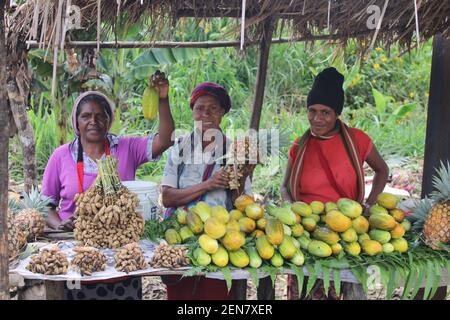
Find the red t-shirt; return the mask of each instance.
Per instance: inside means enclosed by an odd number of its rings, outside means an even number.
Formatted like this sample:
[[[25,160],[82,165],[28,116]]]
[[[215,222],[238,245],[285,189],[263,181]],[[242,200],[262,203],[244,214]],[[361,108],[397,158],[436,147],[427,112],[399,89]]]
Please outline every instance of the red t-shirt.
[[[300,182],[300,200],[309,203],[315,200],[323,202],[336,202],[341,197],[338,193],[332,186],[328,179],[319,159],[317,153],[312,151],[308,145],[305,155]],[[327,140],[317,139],[320,146],[334,176],[336,182],[346,193],[352,199],[357,200],[357,177],[340,135],[336,134],[333,138]],[[364,162],[367,158],[372,149],[373,145],[372,141],[369,136],[359,129],[353,128],[349,128],[349,132],[355,142],[360,159]],[[289,163],[292,165],[298,147],[299,137],[294,142],[289,151],[288,158]]]

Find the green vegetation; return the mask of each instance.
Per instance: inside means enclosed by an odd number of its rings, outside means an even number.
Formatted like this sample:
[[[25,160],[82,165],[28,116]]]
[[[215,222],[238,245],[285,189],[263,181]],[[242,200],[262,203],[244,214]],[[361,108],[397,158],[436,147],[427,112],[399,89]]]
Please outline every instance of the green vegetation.
[[[376,48],[362,64],[354,43],[349,43],[346,49],[318,42],[313,48],[302,43],[274,45],[271,50],[261,128],[279,128],[286,132],[291,142],[308,128],[305,109],[306,98],[316,73],[328,66],[332,65],[345,74],[346,101],[343,117],[344,121],[367,132],[385,158],[422,159],[423,155],[432,46],[431,41],[404,55],[395,45],[389,52],[382,48]],[[257,64],[257,49],[251,46],[244,54],[232,48],[210,49],[156,49],[102,50],[97,63],[97,70],[102,77],[98,80],[91,80],[82,85],[98,88],[110,96],[118,105],[120,121],[114,125],[114,132],[124,135],[143,135],[157,131],[158,123],[144,120],[140,106],[141,98],[150,74],[159,69],[168,74],[170,83],[170,101],[177,128],[190,129],[193,124],[188,103],[191,90],[197,84],[203,81],[216,81],[228,89],[233,101],[232,111],[224,117],[222,128],[247,128],[250,118]],[[48,158],[61,141],[70,141],[73,137],[70,128],[70,118],[71,106],[81,87],[81,83],[68,75],[67,64],[58,67],[60,80],[57,103],[53,105],[49,96],[51,77],[51,52],[45,61],[41,51],[33,50],[30,55],[30,65],[34,73],[29,119],[35,131],[38,169],[38,175],[42,175]],[[273,198],[278,198],[289,145],[285,145],[279,162],[274,158],[265,166],[257,166],[254,177],[254,191]],[[195,33],[203,26],[186,27],[191,36],[175,35],[180,40],[213,40],[222,33],[223,23],[217,23],[204,30],[201,36]],[[10,170],[13,180],[20,181],[22,177],[20,145],[15,137],[10,150]],[[138,172],[138,178],[158,181],[163,171],[165,160],[164,155],[161,162],[143,165]],[[68,128],[58,126],[62,105],[66,108]],[[138,38],[139,29],[130,28],[128,38]]]

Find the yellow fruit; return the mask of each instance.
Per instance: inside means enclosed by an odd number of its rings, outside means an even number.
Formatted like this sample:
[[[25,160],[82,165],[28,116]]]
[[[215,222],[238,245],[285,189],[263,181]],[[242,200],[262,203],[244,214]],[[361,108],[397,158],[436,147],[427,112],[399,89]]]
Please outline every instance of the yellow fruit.
[[[231,210],[229,214],[230,218],[235,220],[237,221],[243,217],[243,213],[240,211],[236,209],[232,210]]]
[[[224,247],[220,246],[219,246],[218,250],[211,256],[212,260],[212,261],[215,265],[219,267],[223,267],[227,266],[229,261],[229,257],[228,253]]]
[[[396,208],[389,211],[389,212],[394,218],[397,222],[401,223],[405,218],[405,212],[400,209]]]
[[[189,238],[194,237],[194,236],[193,232],[188,228],[190,227],[185,226],[181,228],[179,232],[182,242],[184,242],[188,240]]]
[[[247,249],[246,247],[246,252],[249,257],[250,262],[249,263],[250,267],[257,269],[258,268],[262,265],[263,262],[257,251],[255,247],[248,247]]]
[[[310,242],[311,242],[311,239],[310,239],[304,234],[298,238],[298,241],[300,244],[301,249],[307,250]]]
[[[399,252],[402,253],[406,252],[408,249],[408,242],[403,238],[399,238],[397,239],[392,239],[390,243],[394,246],[394,250]]]
[[[316,214],[313,214],[309,217],[307,218],[311,218],[314,219],[316,223],[319,223],[321,221],[321,217],[320,216]]]
[[[355,230],[357,234],[363,234],[368,232],[369,228],[369,221],[363,216],[359,216],[352,221],[352,226]]]
[[[254,199],[250,196],[245,194],[240,196],[235,200],[234,205],[235,207],[242,212],[244,212],[247,205],[254,203]]]
[[[229,221],[226,226],[228,231],[230,228],[231,230],[240,231],[240,226],[238,222],[233,219]]]
[[[177,209],[176,213],[177,221],[178,221],[180,225],[186,225],[187,223],[187,211],[183,209]]]
[[[325,209],[325,206],[322,202],[318,201],[312,201],[310,204],[310,206],[312,210],[313,214],[315,214],[319,215],[323,213]]]
[[[158,112],[159,100],[159,94],[155,88],[153,87],[147,87],[144,91],[142,98],[142,107],[144,118],[148,120],[153,120],[156,116]]]
[[[294,265],[299,266],[303,265],[305,260],[304,256],[301,250],[298,249],[296,253],[292,259],[290,260]]]
[[[301,247],[300,242],[296,239],[297,238],[291,237],[295,247],[298,249],[302,248]]]
[[[267,206],[267,211],[269,215],[280,220],[283,224],[288,225],[290,226],[295,224],[298,219],[297,220],[296,214],[292,211],[290,207],[288,206],[281,207]]]
[[[390,232],[392,239],[402,238],[406,232],[404,228],[401,224],[397,223],[397,224],[394,229],[390,231]]]
[[[249,256],[247,254],[243,249],[239,249],[239,250],[229,252],[229,259],[230,261],[235,267],[240,268],[244,268],[248,266],[250,262]]]
[[[199,248],[195,249],[193,254],[196,261],[200,266],[208,266],[211,262],[211,256],[205,252],[202,248]]]
[[[307,251],[311,254],[320,257],[327,257],[331,255],[332,254],[332,250],[330,246],[326,243],[322,241],[316,240],[311,240],[308,245]]]
[[[363,252],[371,256],[381,253],[383,251],[383,247],[381,243],[377,241],[373,240],[365,240],[362,244],[362,246]]]
[[[169,229],[165,231],[165,239],[169,245],[180,244],[181,242],[181,238],[177,231],[174,229]]]
[[[366,233],[360,235],[359,234],[358,241],[361,245],[365,240],[371,240],[369,235]]]
[[[383,213],[388,214],[388,210],[381,206],[377,204],[375,204],[369,208],[369,213],[370,215],[378,213]]]
[[[274,267],[278,268],[280,267],[284,264],[284,260],[280,253],[276,252],[272,258],[271,259],[271,263]]]
[[[389,231],[387,231],[374,229],[369,232],[369,234],[370,238],[379,242],[382,244],[388,243],[391,239],[391,235]]]
[[[320,217],[320,222],[322,223],[326,223],[326,214],[322,214]]]
[[[240,218],[238,222],[240,226],[240,229],[242,232],[249,233],[253,232],[256,228],[256,223],[253,219],[246,217]]]
[[[199,244],[202,249],[207,253],[209,254],[213,254],[217,252],[219,246],[218,241],[210,237],[206,234],[202,234],[199,238]]]
[[[346,216],[339,211],[337,210],[332,210],[326,214],[326,223],[329,227],[331,229],[334,231],[339,232],[344,232],[349,229],[352,225],[352,223],[351,219]]]
[[[348,243],[355,242],[358,240],[358,236],[356,232],[353,228],[350,228],[344,232],[340,234],[341,239]]]
[[[256,229],[258,230],[254,230],[251,234],[252,237],[257,238],[261,237],[265,235],[264,231],[260,230]]]
[[[306,203],[298,201],[291,204],[291,209],[294,213],[298,214],[303,217],[307,217],[311,215],[312,213],[312,208]]]
[[[245,210],[246,216],[254,220],[257,220],[263,217],[264,213],[264,209],[263,208],[260,204],[254,203],[249,205],[245,208]]]
[[[383,252],[386,253],[391,253],[395,250],[394,246],[390,243],[385,243],[387,244],[383,244]]]
[[[300,215],[295,213],[295,220],[297,224],[302,222],[300,221],[302,220]]]
[[[216,218],[221,222],[224,224],[228,223],[230,216],[226,209],[224,207],[220,206],[213,206],[211,209],[211,215]]]
[[[211,209],[204,201],[200,201],[193,207],[190,209],[194,212],[201,218],[202,222],[204,222],[209,218],[211,217]]]
[[[313,237],[318,240],[324,241],[326,243],[330,245],[336,244],[340,240],[339,235],[335,232],[326,227],[319,227],[313,232]]]
[[[284,235],[284,228],[282,222],[277,219],[269,218],[267,222],[265,232],[268,240],[271,244],[275,245],[279,245],[283,241]]]
[[[312,232],[314,231],[317,225],[317,223],[315,219],[311,217],[307,217],[303,219],[302,220],[302,224],[307,231]]]
[[[223,238],[222,241],[223,246],[229,251],[234,251],[240,249],[245,243],[245,238],[241,232],[229,229]]]
[[[331,202],[327,202],[325,205],[325,212],[327,213],[333,210],[337,210],[338,208],[338,207],[335,203]]]
[[[286,225],[283,225],[284,233],[284,235],[287,235],[291,236],[292,235],[292,231],[290,227]]]
[[[203,223],[201,219],[195,212],[191,211],[190,210],[187,214],[186,218],[188,227],[189,227],[194,234],[199,234],[203,232]]]
[[[344,246],[344,249],[346,253],[353,256],[357,256],[359,255],[361,251],[361,247],[359,243],[357,242],[351,242],[353,243],[349,243]]]
[[[270,242],[268,241],[267,236],[259,237],[256,241],[256,248],[260,257],[265,260],[267,260],[271,259],[275,252],[274,248]]]
[[[353,200],[345,198],[342,198],[338,200],[337,205],[339,209],[339,211],[343,213],[346,216],[352,219],[353,219],[361,215],[363,210],[362,206],[357,202]]]
[[[377,197],[377,203],[381,206],[387,209],[394,209],[396,208],[398,203],[398,199],[395,195],[387,193],[380,193]]]
[[[379,229],[384,230],[390,231],[391,230],[396,226],[396,222],[394,218],[388,214],[382,213],[378,213],[371,215],[369,219],[369,224],[371,228]]]
[[[218,218],[212,217],[208,219],[207,219],[204,225],[204,232],[209,236],[214,239],[219,239],[224,236],[227,230],[227,228],[225,224],[221,222]]]
[[[335,255],[339,255],[343,249],[341,245],[342,244],[337,243],[332,245],[331,244],[332,254]]]
[[[292,233],[293,236],[296,237],[300,237],[303,233],[304,231],[304,227],[300,224],[295,224],[295,225],[291,227]]]
[[[266,218],[262,218],[258,220],[257,219],[256,225],[259,230],[263,230],[264,231],[266,227],[267,221],[267,219]]]
[[[296,252],[297,252],[297,248],[296,248],[292,239],[290,236],[285,236],[282,242],[279,246],[278,249],[280,253],[285,259],[289,259],[293,258]]]
[[[401,224],[404,228],[407,233],[411,228],[411,224],[409,220],[405,220],[401,222]]]

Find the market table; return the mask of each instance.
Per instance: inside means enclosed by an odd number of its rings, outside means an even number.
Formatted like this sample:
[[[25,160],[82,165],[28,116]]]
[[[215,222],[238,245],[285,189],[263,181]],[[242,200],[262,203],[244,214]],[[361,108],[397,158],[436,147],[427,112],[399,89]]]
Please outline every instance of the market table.
[[[102,251],[108,258],[108,265],[105,271],[97,272],[92,276],[82,276],[70,268],[68,273],[64,275],[46,275],[29,272],[26,268],[31,256],[19,261],[19,263],[10,270],[12,285],[21,287],[25,286],[29,286],[36,283],[40,285],[40,289],[34,289],[37,293],[25,295],[25,298],[63,299],[63,294],[64,282],[75,284],[78,281],[92,281],[118,278],[126,276],[151,276],[184,275],[190,268],[186,267],[175,269],[160,268],[156,269],[150,267],[144,270],[127,273],[119,272],[114,269],[114,263],[113,258],[114,250],[110,249],[102,249]],[[231,268],[231,278],[237,281],[233,284],[238,286],[238,299],[242,300],[246,300],[246,284],[247,280],[252,278],[252,274],[248,271],[244,269],[237,269]],[[260,283],[263,287],[261,296],[264,298],[270,298],[271,282],[268,273],[258,270],[259,279],[267,280]],[[70,261],[74,254],[72,250],[76,245],[76,241],[64,240],[56,243],[60,249],[64,252]],[[144,253],[146,261],[150,261],[157,244],[147,240],[141,240],[140,245]],[[340,269],[340,280],[344,283],[360,283],[349,269]],[[197,273],[208,278],[225,280],[222,272]],[[443,272],[440,285],[446,287],[449,283],[449,277],[447,272]],[[295,274],[292,269],[283,268],[283,274]],[[305,265],[302,270],[305,276],[310,276],[308,269]],[[316,277],[322,279],[324,274],[320,273]],[[330,275],[330,282],[334,279],[332,272]],[[426,286],[424,281],[422,287]]]

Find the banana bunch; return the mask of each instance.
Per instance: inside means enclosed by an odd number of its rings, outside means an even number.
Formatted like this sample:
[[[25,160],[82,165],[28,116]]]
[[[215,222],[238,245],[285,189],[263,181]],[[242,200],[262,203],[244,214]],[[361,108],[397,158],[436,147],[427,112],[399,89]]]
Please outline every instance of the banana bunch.
[[[157,91],[154,87],[150,86],[148,86],[144,91],[142,99],[142,106],[144,118],[148,120],[154,120],[158,112],[159,99],[159,95]]]

